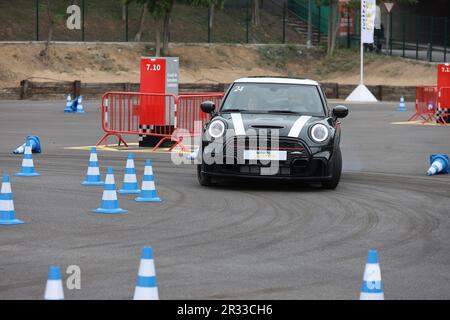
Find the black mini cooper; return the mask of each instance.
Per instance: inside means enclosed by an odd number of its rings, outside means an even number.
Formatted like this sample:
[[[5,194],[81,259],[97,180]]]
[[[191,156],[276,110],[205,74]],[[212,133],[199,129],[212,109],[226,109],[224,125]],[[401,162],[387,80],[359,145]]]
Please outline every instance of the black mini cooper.
[[[210,185],[213,179],[223,177],[237,177],[275,179],[295,179],[313,182],[320,182],[324,188],[333,189],[337,187],[341,176],[342,162],[340,147],[340,119],[347,116],[349,110],[343,106],[337,106],[330,110],[321,87],[316,81],[301,79],[261,77],[250,77],[236,80],[227,91],[218,110],[212,102],[206,101],[200,106],[203,112],[211,114],[211,120],[205,124],[202,135],[202,145],[199,153],[197,170],[199,183],[204,186]]]

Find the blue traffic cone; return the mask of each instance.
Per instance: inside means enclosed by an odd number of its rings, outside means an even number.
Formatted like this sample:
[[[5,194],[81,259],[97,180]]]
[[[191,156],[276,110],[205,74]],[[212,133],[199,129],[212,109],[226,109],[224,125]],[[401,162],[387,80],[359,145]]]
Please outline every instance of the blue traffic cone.
[[[29,142],[31,146],[31,149],[32,153],[41,153],[41,148],[40,139],[38,136],[32,135],[26,136],[25,143],[17,147],[13,152],[15,154],[23,154],[25,149],[26,143]]]
[[[157,195],[156,189],[155,186],[153,173],[151,160],[147,158],[145,166],[143,179],[142,183],[141,190],[139,197],[135,198],[136,201],[141,202],[160,202],[161,200]]]
[[[189,160],[193,160],[197,159],[197,158],[199,154],[200,148],[199,147],[195,148],[188,156],[187,154],[187,159]]]
[[[449,173],[450,168],[450,164],[448,155],[442,154],[434,154],[430,156],[430,166],[427,172],[427,175],[430,176],[438,173],[442,173],[446,174]]]
[[[134,163],[133,154],[129,152],[128,157],[126,164],[125,172],[122,189],[121,188],[118,192],[122,194],[139,194],[140,192],[140,188],[139,190],[137,180]]]
[[[28,176],[26,177],[35,176],[40,176],[40,174],[35,171],[34,163],[33,161],[30,142],[28,140],[26,143],[22,165],[21,172],[15,174],[15,176]]]
[[[49,267],[48,273],[48,277],[45,290],[44,297],[45,300],[64,300],[64,294],[62,280],[61,276],[60,267],[56,265],[53,265]]]
[[[151,247],[148,246],[143,248],[140,263],[136,285],[133,300],[159,300],[159,297],[157,285],[155,267],[153,257],[153,252]]]
[[[101,179],[100,171],[97,154],[96,149],[97,148],[93,147],[91,149],[90,157],[88,165],[87,173],[85,179],[86,180],[81,183],[82,185],[91,186],[96,186],[103,185],[104,183]]]
[[[125,213],[128,211],[123,209],[119,208],[119,204],[118,202],[115,182],[112,167],[108,167],[107,170],[102,198],[101,207],[92,211],[96,213],[111,214],[116,214]]]
[[[64,111],[66,113],[73,113],[72,105],[73,103],[71,99],[71,95],[69,94],[68,94],[66,102],[66,107]]]
[[[381,277],[381,273],[379,264],[378,255],[376,250],[369,250],[366,264],[363,277],[363,282],[361,288],[360,296],[360,300],[384,300],[384,292],[383,283]]]
[[[3,179],[0,192],[0,225],[8,225],[23,224],[24,222],[18,219],[16,219],[12,192],[10,180],[9,175],[3,175]]]
[[[76,113],[85,113],[82,103],[82,96],[80,95],[79,97],[78,95],[76,108]]]
[[[399,106],[398,111],[407,111],[407,109],[405,105],[405,101],[404,96],[401,96]]]

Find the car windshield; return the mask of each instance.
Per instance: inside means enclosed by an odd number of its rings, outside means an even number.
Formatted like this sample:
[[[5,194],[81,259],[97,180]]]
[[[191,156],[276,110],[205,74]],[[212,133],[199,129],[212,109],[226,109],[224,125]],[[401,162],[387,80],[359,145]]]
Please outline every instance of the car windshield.
[[[324,110],[322,102],[317,86],[312,85],[292,84],[258,83],[235,83],[226,98],[220,112],[244,112],[267,113],[288,113],[302,114],[314,116],[324,116]]]

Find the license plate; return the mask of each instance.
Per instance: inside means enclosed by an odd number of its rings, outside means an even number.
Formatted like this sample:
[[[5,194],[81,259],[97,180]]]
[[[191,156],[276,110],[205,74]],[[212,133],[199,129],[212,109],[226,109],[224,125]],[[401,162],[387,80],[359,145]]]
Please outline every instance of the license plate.
[[[283,161],[287,159],[287,152],[285,151],[271,150],[244,150],[244,159],[247,160],[274,160]]]

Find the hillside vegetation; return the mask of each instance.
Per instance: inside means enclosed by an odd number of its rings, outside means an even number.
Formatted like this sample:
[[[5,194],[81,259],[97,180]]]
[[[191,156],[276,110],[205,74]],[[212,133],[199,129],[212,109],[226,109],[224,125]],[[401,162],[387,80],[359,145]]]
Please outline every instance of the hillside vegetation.
[[[227,83],[238,77],[250,75],[278,75],[310,78],[322,81],[345,83],[359,83],[359,55],[357,50],[340,50],[331,58],[327,58],[321,48],[309,50],[302,46],[248,45],[193,45],[171,44],[170,55],[180,57],[180,81],[186,83]],[[92,44],[86,43],[72,44],[58,43],[50,46],[50,58],[48,62],[42,61],[38,55],[44,45],[39,43],[31,44],[0,44],[0,87],[17,87],[22,79],[33,79],[39,81],[80,80],[84,82],[139,82],[139,60],[141,56],[152,56],[154,48],[149,44]],[[436,82],[436,65],[373,54],[366,54],[366,84],[405,85],[432,84]]]

